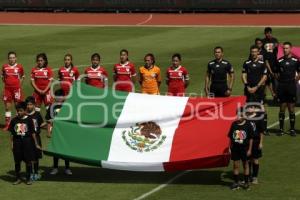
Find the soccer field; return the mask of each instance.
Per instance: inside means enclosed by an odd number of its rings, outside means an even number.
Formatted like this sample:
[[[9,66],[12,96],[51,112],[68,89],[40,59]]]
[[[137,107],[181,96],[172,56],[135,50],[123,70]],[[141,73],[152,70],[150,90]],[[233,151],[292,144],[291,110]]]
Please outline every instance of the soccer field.
[[[0,199],[74,199],[93,199],[132,200],[159,187],[157,191],[144,198],[149,200],[160,199],[188,200],[201,199],[286,199],[293,200],[300,199],[299,165],[300,137],[295,138],[288,136],[278,137],[274,135],[265,138],[264,151],[264,156],[261,161],[260,178],[260,184],[252,187],[250,191],[238,191],[234,192],[229,189],[231,182],[231,167],[219,169],[192,171],[184,174],[180,172],[172,173],[141,173],[107,170],[74,164],[72,164],[73,176],[67,177],[61,173],[56,176],[48,175],[53,160],[45,156],[41,162],[41,169],[42,179],[31,186],[23,184],[16,186],[10,185],[14,179],[13,172],[14,167],[12,154],[9,147],[9,134],[0,131]],[[95,52],[99,52],[102,57],[102,62],[110,74],[109,80],[112,80],[112,70],[113,64],[118,62],[120,49],[129,49],[130,59],[136,64],[136,68],[143,63],[143,58],[146,53],[152,52],[156,57],[157,65],[161,67],[163,74],[169,65],[173,53],[181,53],[183,57],[182,63],[190,73],[191,81],[187,92],[202,95],[204,86],[204,77],[208,61],[213,59],[213,48],[218,45],[223,46],[225,51],[225,58],[231,62],[235,70],[236,79],[233,91],[233,95],[240,95],[244,92],[240,77],[242,64],[249,54],[249,47],[256,37],[263,37],[263,28],[208,28],[132,27],[87,27],[39,26],[0,26],[0,63],[5,63],[8,51],[16,51],[18,55],[18,61],[24,65],[27,77],[23,87],[26,95],[30,95],[32,91],[30,84],[30,70],[34,66],[36,53],[47,52],[50,67],[57,70],[63,63],[63,58],[66,53],[72,53],[74,57],[74,64],[80,67],[81,73],[90,61],[90,55]],[[300,45],[300,28],[274,28],[274,36],[278,38],[280,42],[289,41],[296,45]],[[278,128],[276,124],[278,111],[278,107],[268,107],[269,120],[268,125],[273,129]],[[295,128],[300,129],[300,111],[297,107],[298,117]],[[4,109],[1,103],[1,123],[4,123]],[[164,80],[161,88],[162,94],[167,90]],[[48,141],[43,133],[43,143],[45,147]],[[287,120],[286,125],[287,130],[289,124]],[[179,174],[178,179],[172,179]]]

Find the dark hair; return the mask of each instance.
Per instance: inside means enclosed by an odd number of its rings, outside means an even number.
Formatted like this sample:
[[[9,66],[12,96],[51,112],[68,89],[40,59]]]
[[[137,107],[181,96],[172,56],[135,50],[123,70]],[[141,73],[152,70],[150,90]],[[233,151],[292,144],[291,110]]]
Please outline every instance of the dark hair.
[[[284,42],[283,45],[290,45],[288,46],[292,47],[292,43],[290,42]]]
[[[8,52],[8,57],[13,54],[13,55],[17,56],[16,52],[12,51]]]
[[[177,53],[176,53],[172,55],[172,59],[177,58],[181,61],[181,54]]]
[[[272,33],[272,28],[270,27],[266,27],[264,30],[265,35],[267,33]]]
[[[155,63],[155,58],[154,54],[150,53],[149,53],[145,55],[144,59],[146,59],[146,57],[151,57],[151,58],[153,62],[154,65]]]
[[[223,52],[223,47],[219,46],[216,46],[214,49],[215,52],[218,48],[219,49]]]
[[[259,41],[262,42],[264,41],[260,38],[256,38],[255,41],[255,43]]]
[[[25,101],[27,105],[29,103],[35,104],[36,102],[34,97],[32,96],[28,96]]]
[[[73,57],[72,54],[68,53],[64,56],[64,58],[69,57],[71,58],[71,67],[75,66],[74,65],[72,61],[73,61]]]
[[[26,110],[27,106],[26,102],[21,102],[17,103],[15,107],[17,109],[15,110],[20,110],[21,109]]]
[[[61,89],[59,89],[54,92],[55,97],[64,97],[64,91]]]
[[[48,59],[46,54],[44,53],[40,53],[38,54],[37,54],[36,58],[36,62],[38,62],[38,59],[41,58],[45,61],[45,63],[43,67],[47,67],[48,65]]]
[[[127,53],[125,54],[129,55],[129,51],[126,49],[122,49],[120,52],[120,56],[122,53]]]
[[[100,61],[101,57],[99,53],[94,53],[93,55],[92,53],[91,60],[93,60],[94,58],[98,58]]]
[[[254,49],[258,49],[260,48],[256,45],[252,45],[250,48],[250,51]]]

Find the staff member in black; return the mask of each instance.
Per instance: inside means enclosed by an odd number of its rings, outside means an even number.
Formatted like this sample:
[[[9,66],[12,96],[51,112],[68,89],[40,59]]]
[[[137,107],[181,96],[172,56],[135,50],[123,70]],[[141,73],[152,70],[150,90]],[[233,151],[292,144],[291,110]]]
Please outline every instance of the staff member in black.
[[[240,188],[239,181],[239,175],[240,161],[242,161],[244,172],[244,189],[249,189],[249,170],[248,157],[251,156],[253,139],[254,131],[253,126],[250,122],[246,120],[245,115],[244,109],[240,109],[238,115],[238,119],[232,123],[228,136],[230,140],[230,144],[231,160],[233,160],[233,176],[234,182],[232,186],[231,187],[232,190],[236,190]]]
[[[206,96],[215,97],[227,97],[231,95],[233,85],[234,81],[234,71],[232,66],[229,61],[223,59],[224,55],[222,47],[215,47],[214,49],[214,53],[215,59],[209,62],[207,67],[207,71],[205,79],[205,92]]]
[[[278,42],[277,38],[273,37],[272,31],[273,33],[273,31],[271,27],[267,27],[264,29],[264,33],[265,37],[262,41],[263,45],[263,49],[264,49],[266,53],[265,53],[264,57],[268,71],[268,78],[266,82],[266,85],[269,87],[273,97],[276,101],[276,89],[278,84],[275,75],[277,62],[278,46],[279,42]]]
[[[284,135],[284,124],[285,114],[286,108],[288,108],[290,121],[290,136],[296,136],[295,127],[295,108],[297,88],[297,82],[300,78],[300,63],[298,59],[292,56],[291,50],[293,45],[289,42],[285,42],[283,45],[284,56],[278,60],[277,69],[278,69],[277,74],[279,83],[278,86],[278,98],[280,105],[279,119],[280,125],[280,131],[279,135]],[[297,74],[298,71],[298,76]]]
[[[250,48],[251,59],[244,62],[243,67],[242,76],[242,80],[245,86],[244,91],[244,93],[247,98],[247,102],[250,103],[258,103],[262,105],[264,112],[265,110],[264,106],[265,92],[265,82],[267,78],[267,69],[264,61],[261,61],[258,56],[259,54],[259,48],[255,45]],[[267,112],[265,112],[264,115],[264,129],[267,134]]]

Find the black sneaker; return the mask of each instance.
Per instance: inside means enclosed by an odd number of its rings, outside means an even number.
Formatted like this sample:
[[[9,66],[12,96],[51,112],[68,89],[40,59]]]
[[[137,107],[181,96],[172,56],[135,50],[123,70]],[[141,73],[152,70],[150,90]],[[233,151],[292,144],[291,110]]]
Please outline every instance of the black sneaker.
[[[22,180],[21,179],[17,179],[14,183],[13,181],[13,185],[18,185],[22,183]]]
[[[297,135],[295,130],[293,129],[290,130],[290,135],[294,137],[296,137],[296,135]]]
[[[240,187],[238,183],[233,183],[231,187],[230,186],[231,190],[235,191],[233,190],[236,190],[240,189]]]
[[[280,129],[278,133],[277,132],[277,136],[283,136],[285,133],[283,129]]]
[[[32,185],[32,180],[27,180],[26,183],[26,185]]]
[[[244,190],[250,190],[250,186],[249,183],[245,183],[243,187]]]

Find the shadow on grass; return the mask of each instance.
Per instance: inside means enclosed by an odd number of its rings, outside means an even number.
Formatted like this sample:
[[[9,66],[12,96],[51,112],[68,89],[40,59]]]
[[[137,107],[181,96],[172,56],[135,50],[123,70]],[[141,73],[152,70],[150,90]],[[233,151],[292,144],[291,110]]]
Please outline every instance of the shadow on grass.
[[[90,167],[77,167],[70,167],[74,175],[70,176],[64,174],[64,169],[60,167],[58,175],[50,175],[51,168],[45,167],[41,167],[41,172],[42,179],[38,182],[78,182],[97,183],[138,184],[160,184],[164,183],[179,174],[181,172],[133,172],[112,170]],[[197,171],[191,171],[182,176],[173,182],[172,184],[180,184],[215,185],[221,185],[228,186],[232,183],[226,180],[232,176],[220,170],[199,170]],[[0,179],[10,183],[15,180],[14,171],[10,171],[5,175],[0,176]],[[24,176],[26,175],[22,174]]]

